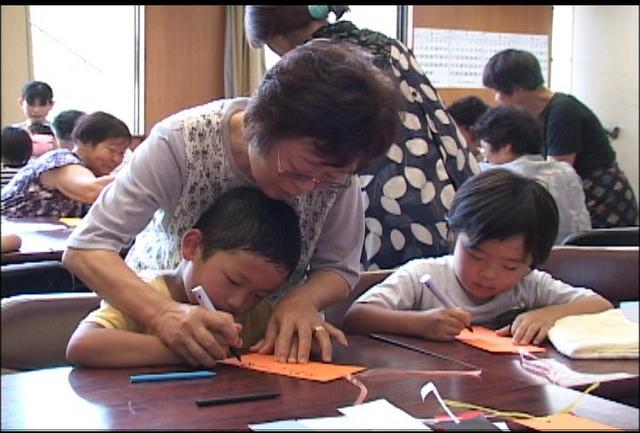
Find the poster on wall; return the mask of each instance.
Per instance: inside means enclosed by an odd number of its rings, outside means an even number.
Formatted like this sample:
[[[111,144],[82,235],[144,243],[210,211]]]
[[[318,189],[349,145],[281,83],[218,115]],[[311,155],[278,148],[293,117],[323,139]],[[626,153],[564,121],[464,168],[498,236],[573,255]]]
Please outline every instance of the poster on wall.
[[[549,53],[549,42],[548,35],[455,30],[426,28],[414,28],[413,51],[420,65],[436,88],[482,88],[482,73],[485,65],[491,56],[500,51],[509,48],[525,50],[534,54],[538,59],[546,82],[548,83]]]

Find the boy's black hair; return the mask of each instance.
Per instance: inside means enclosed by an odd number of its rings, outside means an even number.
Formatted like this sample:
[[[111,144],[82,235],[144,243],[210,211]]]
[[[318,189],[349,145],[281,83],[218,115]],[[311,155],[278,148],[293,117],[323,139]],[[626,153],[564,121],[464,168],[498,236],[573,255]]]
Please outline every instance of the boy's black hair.
[[[72,133],[72,139],[83,144],[96,145],[110,138],[127,138],[131,140],[131,134],[129,129],[123,121],[108,113],[98,111],[91,114],[83,116],[79,119]]]
[[[525,177],[503,168],[495,168],[476,175],[468,179],[456,193],[447,218],[450,236],[454,239],[463,231],[469,239],[469,247],[474,247],[484,241],[493,239],[504,240],[520,235],[524,237],[524,250],[533,257],[531,267],[535,268],[547,259],[558,233],[559,213],[553,196],[538,181]]]
[[[286,203],[266,196],[262,191],[253,187],[244,186],[231,189],[220,196],[200,218],[194,227],[203,233],[203,258],[207,258],[218,251],[243,250],[259,256],[282,269],[289,275],[295,270],[301,255],[301,236],[298,217],[294,209]]]
[[[453,102],[447,109],[448,113],[452,116],[458,125],[470,129],[477,119],[489,109],[489,107],[483,100],[476,96],[471,95],[459,99]]]
[[[475,137],[488,143],[492,150],[497,151],[509,144],[514,154],[518,155],[531,154],[541,154],[543,143],[541,129],[539,123],[532,115],[525,111],[516,107],[505,106],[501,106],[490,109],[478,119],[471,129]]]
[[[1,137],[1,152],[2,162],[6,165],[14,167],[25,165],[32,156],[33,148],[32,140],[28,132],[23,128],[11,126],[2,128]]]
[[[40,122],[36,122],[31,124],[27,127],[30,134],[38,134],[55,136],[52,128],[48,125],[44,123]]]
[[[56,115],[53,120],[52,125],[55,135],[58,140],[70,140],[72,135],[73,130],[79,118],[86,114],[82,111],[76,110],[65,110]]]
[[[544,81],[540,65],[537,58],[531,52],[514,49],[507,49],[497,53],[490,58],[483,71],[483,85],[488,88],[496,90],[511,96],[517,86],[527,90],[534,90],[543,85]]]
[[[41,81],[30,81],[25,84],[22,89],[21,94],[22,98],[26,101],[28,105],[33,105],[38,101],[42,104],[50,104],[53,100],[53,93],[52,89],[49,84]]]

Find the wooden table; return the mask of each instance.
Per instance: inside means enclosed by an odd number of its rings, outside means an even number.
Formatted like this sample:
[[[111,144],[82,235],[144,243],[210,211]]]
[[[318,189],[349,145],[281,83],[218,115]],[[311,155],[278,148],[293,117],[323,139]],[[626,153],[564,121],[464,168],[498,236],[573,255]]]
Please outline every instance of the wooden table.
[[[2,376],[2,429],[248,429],[248,424],[284,419],[330,416],[339,416],[338,408],[352,405],[359,393],[358,388],[342,379],[327,383],[313,382],[220,365],[213,369],[218,373],[214,378],[183,381],[131,384],[128,377],[132,374],[168,370],[166,368],[104,369],[75,369],[64,367]],[[433,376],[416,373],[398,373],[399,370],[456,370],[462,368],[450,362],[363,337],[349,336],[349,348],[334,346],[334,363],[366,365],[370,369],[359,376],[368,389],[367,401],[383,397],[416,417],[427,418],[441,412],[434,398],[429,398],[423,403],[418,392],[427,381],[433,381],[443,398],[464,401],[505,411],[521,411],[536,415],[547,415],[561,410],[583,394],[579,391],[541,382],[522,372],[515,361],[516,355],[493,355],[457,342],[449,343],[428,342],[404,337],[405,341],[477,365],[483,369],[481,377]],[[574,410],[578,415],[622,429],[638,429],[638,409],[592,395],[585,395]],[[277,399],[198,408],[195,399],[259,392],[277,390],[283,394]],[[638,374],[638,361],[592,362],[571,361],[572,368],[580,367],[593,372],[625,371]],[[511,424],[512,429],[519,429],[518,425]]]
[[[60,261],[66,245],[67,239],[74,229],[59,221],[58,217],[39,217],[37,218],[13,219],[6,219],[20,231],[17,233],[22,239],[22,244],[19,251],[1,254],[1,261],[2,265],[54,260]],[[28,226],[32,224],[50,224],[59,227],[59,229],[55,228],[42,230],[29,230],[23,231],[22,227]]]

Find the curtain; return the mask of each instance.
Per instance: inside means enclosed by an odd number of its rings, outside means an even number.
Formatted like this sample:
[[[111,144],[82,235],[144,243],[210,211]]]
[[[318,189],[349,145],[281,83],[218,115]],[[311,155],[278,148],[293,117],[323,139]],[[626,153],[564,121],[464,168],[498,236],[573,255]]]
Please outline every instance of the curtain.
[[[33,78],[31,52],[31,43],[28,6],[21,5],[15,6],[3,6],[1,8],[1,92],[2,96],[1,103],[1,124],[4,126],[24,120],[24,116],[17,103],[18,99],[21,95],[21,90],[24,84]]]
[[[244,34],[244,6],[236,6],[226,5],[225,61],[225,97],[250,96],[262,80],[266,72],[263,49],[251,49]]]

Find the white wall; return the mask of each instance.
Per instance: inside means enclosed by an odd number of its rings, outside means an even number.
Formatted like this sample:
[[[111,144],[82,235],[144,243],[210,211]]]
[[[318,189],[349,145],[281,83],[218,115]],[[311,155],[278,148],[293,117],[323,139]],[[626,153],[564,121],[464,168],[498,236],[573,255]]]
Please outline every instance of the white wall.
[[[610,129],[617,125],[620,129],[619,137],[610,141],[617,154],[617,162],[627,175],[638,200],[639,194],[639,109],[638,105],[639,91],[639,35],[638,6],[554,6],[552,46],[553,61],[550,86],[552,90],[571,93],[593,110],[605,128]]]

